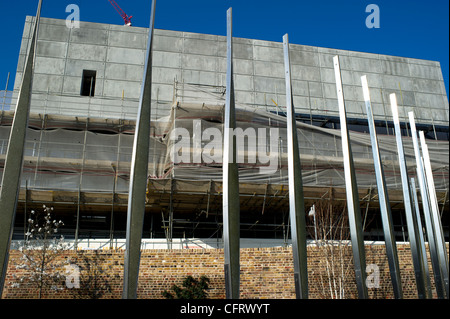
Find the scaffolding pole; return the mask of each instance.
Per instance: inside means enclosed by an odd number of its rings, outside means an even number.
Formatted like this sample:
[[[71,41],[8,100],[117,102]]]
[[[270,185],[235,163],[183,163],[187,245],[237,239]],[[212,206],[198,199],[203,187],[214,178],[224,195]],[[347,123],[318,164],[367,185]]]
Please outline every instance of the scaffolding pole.
[[[387,187],[386,186],[385,176],[381,159],[372,108],[369,89],[366,75],[361,77],[363,93],[366,109],[373,156],[376,179],[377,183],[380,211],[381,214],[387,255],[394,295],[395,299],[402,299],[403,296],[398,256],[395,238],[393,231],[392,213],[391,211]]]
[[[432,265],[433,270],[437,295],[439,299],[444,299],[444,286],[442,280],[442,275],[440,267],[439,257],[436,246],[436,236],[433,223],[433,218],[430,211],[430,203],[428,193],[428,188],[426,182],[425,174],[422,158],[420,152],[418,139],[413,111],[408,113],[409,118],[414,149],[416,164],[417,174],[422,201],[423,213],[425,218],[425,222]]]
[[[411,190],[405,156],[401,132],[398,109],[397,100],[394,92],[390,97],[391,110],[393,118],[398,156],[399,165],[400,169],[404,203],[406,219],[411,251],[412,258],[415,274],[416,285],[419,299],[427,298],[427,289],[424,275],[425,265],[423,259],[423,252],[420,247],[424,244],[421,239],[420,235],[421,229],[418,225],[420,222],[419,217],[416,216],[413,211],[413,201],[411,197]]]
[[[17,205],[20,190],[21,178],[25,148],[26,133],[28,125],[29,114],[32,91],[34,66],[40,16],[42,4],[42,0],[40,0],[38,6],[34,25],[32,31],[29,50],[27,55],[15,112],[10,134],[8,146],[5,160],[4,169],[0,192],[0,295],[1,296],[4,287],[9,257],[9,251],[13,231]]]
[[[152,0],[151,12],[145,64],[140,96],[133,147],[133,151],[131,165],[127,217],[126,240],[126,247],[124,259],[124,266],[123,299],[137,299],[137,290],[139,270],[141,243],[145,211],[146,197],[146,190],[148,174],[148,164],[150,140],[151,99],[152,69],[152,50],[154,27],[155,5],[157,0]]]
[[[294,280],[296,295],[296,299],[308,299],[308,293],[307,258],[306,237],[305,206],[304,199],[301,166],[298,142],[297,130],[293,100],[289,51],[289,46],[288,33],[283,36],[284,59],[286,90],[287,130],[288,156],[289,198],[289,205],[291,229],[293,259],[294,267]]]
[[[236,158],[236,139],[233,133],[236,127],[233,74],[232,26],[232,7],[227,10],[227,64],[226,87],[226,98],[224,118],[223,168],[223,227],[224,249],[224,265],[225,283],[226,299],[238,299],[240,287],[240,213],[239,190],[239,180],[237,163]]]
[[[345,178],[347,203],[352,247],[357,288],[359,299],[368,299],[368,293],[366,283],[366,263],[364,242],[361,219],[361,215],[356,176],[347,125],[346,111],[345,106],[341,75],[338,55],[333,58],[340,118],[342,142],[343,161]]]

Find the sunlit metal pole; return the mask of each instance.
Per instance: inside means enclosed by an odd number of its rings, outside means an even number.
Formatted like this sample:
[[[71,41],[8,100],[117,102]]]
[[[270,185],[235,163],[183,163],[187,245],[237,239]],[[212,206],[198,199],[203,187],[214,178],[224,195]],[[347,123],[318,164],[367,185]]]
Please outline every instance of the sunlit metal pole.
[[[305,205],[304,200],[301,167],[295,113],[292,90],[288,34],[285,34],[283,38],[285,72],[286,94],[287,124],[288,160],[289,192],[289,205],[291,225],[293,259],[294,267],[294,279],[296,295],[297,299],[304,299],[308,298],[307,254],[306,239]]]
[[[346,113],[340,68],[339,63],[339,56],[333,57],[336,83],[338,103],[340,116],[341,136],[345,180],[346,186],[347,207],[348,213],[354,263],[355,275],[359,299],[368,299],[368,293],[366,283],[366,264],[365,251],[361,218],[361,214],[358,191],[356,177],[347,124]]]
[[[0,293],[0,297],[3,291],[8,266],[10,245],[13,232],[17,205],[20,188],[24,154],[26,134],[28,123],[32,91],[35,55],[36,50],[42,0],[40,0],[38,6],[35,21],[30,33],[31,39],[23,73],[16,107],[13,122],[11,127],[0,192]]]
[[[398,156],[404,200],[404,204],[411,251],[415,274],[416,284],[419,299],[424,299],[426,296],[424,270],[423,258],[421,249],[419,249],[420,243],[418,237],[420,229],[417,221],[416,214],[413,213],[413,205],[405,156],[401,132],[396,95],[394,93],[390,95],[390,101],[396,138]]]
[[[387,255],[394,295],[395,299],[402,299],[403,296],[399,264],[395,237],[393,231],[392,215],[390,205],[387,187],[386,186],[385,177],[380,154],[375,126],[370,98],[370,95],[367,78],[364,74],[361,78],[364,99],[367,113],[369,130],[371,142],[378,192],[379,202],[385,240],[386,252]]]
[[[127,217],[126,240],[126,246],[124,262],[124,266],[123,299],[135,299],[137,296],[137,290],[140,259],[141,243],[145,210],[147,178],[148,176],[148,162],[150,142],[151,98],[152,66],[152,49],[156,0],[152,0],[152,4],[146,58],[138,110],[134,140],[131,167]]]
[[[238,168],[236,160],[236,141],[234,133],[236,127],[234,93],[233,68],[232,33],[232,7],[227,10],[227,64],[226,87],[226,98],[224,120],[223,168],[223,223],[224,255],[225,288],[227,299],[238,299],[240,287],[240,214],[239,185]]]
[[[431,164],[428,149],[423,131],[419,132],[423,158],[424,169],[427,182],[432,215],[433,217],[434,228],[436,237],[435,237],[441,270],[447,297],[449,297],[448,265],[448,260],[446,246],[444,237],[443,232],[441,220],[439,213],[438,205],[435,188]]]
[[[419,202],[417,196],[416,186],[414,178],[410,178],[411,182],[410,184],[412,196],[414,204],[414,209],[417,222],[418,233],[422,262],[423,270],[424,268],[426,298],[432,298],[431,283],[429,269],[428,265],[428,261],[423,233],[423,229],[420,216]]]
[[[437,253],[434,225],[432,216],[430,212],[430,203],[428,193],[428,188],[426,182],[425,174],[423,166],[422,158],[420,151],[415,122],[413,111],[408,113],[409,118],[416,162],[417,175],[421,195],[423,211],[424,215],[429,248],[435,283],[437,295],[440,299],[444,298],[444,285],[443,285],[438,252]]]

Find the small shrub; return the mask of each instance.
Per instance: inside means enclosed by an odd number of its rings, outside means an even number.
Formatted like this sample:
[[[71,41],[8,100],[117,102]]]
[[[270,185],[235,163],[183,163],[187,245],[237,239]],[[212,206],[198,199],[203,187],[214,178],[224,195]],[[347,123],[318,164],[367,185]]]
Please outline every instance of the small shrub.
[[[205,291],[209,289],[209,282],[210,282],[209,278],[205,276],[201,276],[199,281],[195,279],[191,276],[187,276],[184,280],[182,284],[183,289],[176,285],[172,285],[173,294],[165,290],[162,294],[165,298],[170,299],[207,299],[207,292]]]

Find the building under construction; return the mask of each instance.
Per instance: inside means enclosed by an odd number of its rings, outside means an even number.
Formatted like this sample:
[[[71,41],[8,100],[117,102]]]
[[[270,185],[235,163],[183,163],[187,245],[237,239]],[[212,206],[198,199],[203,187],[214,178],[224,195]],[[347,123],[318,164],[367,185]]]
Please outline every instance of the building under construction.
[[[65,225],[62,231],[65,237],[80,240],[88,238],[117,239],[125,238],[130,172],[134,133],[146,53],[148,28],[81,22],[80,28],[67,28],[65,20],[42,18],[40,22],[33,80],[33,87],[20,194],[13,239],[24,238],[27,211],[49,204]],[[410,176],[416,176],[416,163],[407,112],[414,111],[418,131],[424,131],[428,147],[445,238],[448,242],[449,188],[449,106],[439,62],[291,44],[292,87],[299,144],[306,211],[320,200],[331,200],[345,204],[346,197],[339,114],[332,57],[339,56],[354,161],[366,240],[383,240],[374,163],[360,76],[367,75],[376,127],[397,240],[408,241],[402,187],[389,94],[397,94],[405,154]],[[147,197],[143,238],[164,238],[170,244],[173,238],[196,238],[223,239],[221,140],[223,129],[226,84],[226,37],[214,35],[162,30],[155,30],[153,46],[151,128]],[[289,199],[286,130],[286,96],[282,43],[233,37],[236,124],[242,131],[238,147],[241,238],[289,239]],[[0,176],[2,176],[7,146],[34,18],[26,17],[13,92],[4,92],[0,98],[2,111],[0,119]]]

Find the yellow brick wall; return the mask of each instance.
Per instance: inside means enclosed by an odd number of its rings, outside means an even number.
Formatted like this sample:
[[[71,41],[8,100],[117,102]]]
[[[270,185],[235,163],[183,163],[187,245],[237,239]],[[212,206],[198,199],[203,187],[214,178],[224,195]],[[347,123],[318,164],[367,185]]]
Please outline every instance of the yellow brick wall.
[[[216,299],[221,299],[225,297],[223,266],[223,249],[183,249],[181,250],[143,250],[141,256],[140,271],[138,289],[138,298],[162,298],[162,291],[171,289],[172,284],[181,285],[183,278],[188,275],[198,278],[202,275],[206,275],[210,280],[209,298]],[[252,248],[250,249],[241,249],[241,298],[246,299],[280,299],[295,298],[295,292],[293,278],[293,269],[292,252],[290,248]],[[329,289],[326,273],[327,264],[322,252],[315,246],[308,246],[308,281],[310,298],[324,298],[323,292]],[[369,289],[370,298],[393,298],[387,259],[383,245],[366,246],[366,264],[376,264],[380,271],[380,288],[373,288]],[[102,298],[121,298],[123,269],[123,250],[104,250],[99,253],[105,261],[103,266],[108,266],[108,274],[116,276],[108,281],[112,291],[105,294]],[[417,298],[414,273],[409,245],[398,245],[398,251],[404,298]],[[17,270],[12,265],[11,260],[20,258],[21,254],[17,251],[11,251],[9,264],[3,298],[37,298],[36,288],[23,285],[17,288],[11,287],[13,280],[13,274],[21,275],[24,270]],[[353,268],[351,264],[344,284],[346,298],[357,298],[357,294]],[[66,288],[57,292],[46,290],[42,298],[73,298],[75,290]],[[78,252],[72,251],[66,251],[60,258],[76,257]],[[432,286],[435,287],[430,264]],[[94,252],[84,251],[92,256]]]

